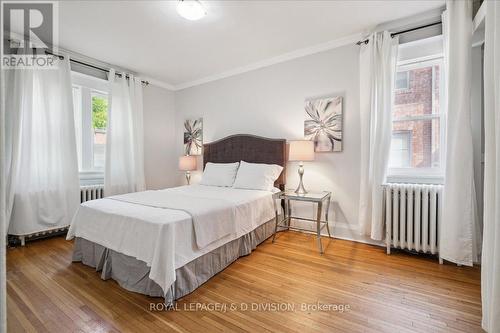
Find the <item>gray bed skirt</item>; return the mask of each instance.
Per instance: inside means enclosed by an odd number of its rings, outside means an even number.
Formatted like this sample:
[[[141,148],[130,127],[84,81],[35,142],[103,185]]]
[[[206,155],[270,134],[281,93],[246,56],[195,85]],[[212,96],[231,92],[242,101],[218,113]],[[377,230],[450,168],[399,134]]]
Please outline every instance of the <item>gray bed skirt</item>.
[[[74,245],[73,262],[81,262],[86,265],[95,268],[97,272],[101,272],[101,277],[104,281],[110,278],[118,282],[120,286],[127,290],[154,297],[164,297],[166,306],[174,305],[174,301],[192,292],[212,277],[224,269],[240,257],[250,254],[257,246],[273,234],[276,220],[272,219],[250,232],[197,258],[176,270],[176,280],[165,295],[159,285],[149,278],[150,269],[144,262],[137,259],[109,249],[85,239],[77,237]]]

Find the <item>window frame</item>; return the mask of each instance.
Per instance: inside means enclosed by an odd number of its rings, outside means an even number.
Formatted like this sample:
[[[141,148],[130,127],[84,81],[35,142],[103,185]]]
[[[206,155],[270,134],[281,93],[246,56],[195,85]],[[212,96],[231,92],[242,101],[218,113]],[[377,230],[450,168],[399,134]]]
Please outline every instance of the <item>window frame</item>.
[[[396,72],[405,71],[409,71],[418,68],[432,66],[433,78],[435,69],[434,66],[439,65],[440,67],[439,107],[439,114],[425,115],[399,119],[396,121],[413,121],[439,119],[440,127],[440,165],[438,168],[434,167],[426,168],[392,168],[388,165],[387,177],[387,181],[394,182],[438,183],[436,184],[444,183],[444,179],[446,130],[446,98],[445,94],[446,78],[443,53],[435,55],[415,58],[403,61],[399,61],[396,65]],[[434,109],[436,103],[434,93],[432,99],[432,106]],[[397,92],[404,89],[393,89],[393,96]],[[433,86],[432,91],[434,91],[434,79],[432,81]],[[392,119],[391,124],[391,137],[392,133]],[[395,106],[393,99],[393,111]]]
[[[92,121],[92,97],[96,95],[107,97],[109,107],[109,86],[108,81],[102,79],[72,71],[71,73],[72,81],[72,88],[77,87],[80,91],[81,104],[80,107],[82,117],[81,122],[82,139],[81,146],[81,161],[79,161],[79,169],[80,183],[85,184],[102,184],[104,180],[104,168],[94,168],[93,136]]]

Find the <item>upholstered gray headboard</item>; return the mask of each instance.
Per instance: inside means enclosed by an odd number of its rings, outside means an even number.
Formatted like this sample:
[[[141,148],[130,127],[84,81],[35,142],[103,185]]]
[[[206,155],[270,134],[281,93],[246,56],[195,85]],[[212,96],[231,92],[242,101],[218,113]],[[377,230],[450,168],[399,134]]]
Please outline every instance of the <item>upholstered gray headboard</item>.
[[[238,162],[242,160],[251,163],[257,163],[276,164],[283,167],[283,171],[275,183],[275,186],[283,190],[286,182],[286,139],[274,139],[245,134],[238,134],[223,138],[219,140],[209,143],[203,145],[203,158],[204,168],[207,162],[218,163],[229,163]]]

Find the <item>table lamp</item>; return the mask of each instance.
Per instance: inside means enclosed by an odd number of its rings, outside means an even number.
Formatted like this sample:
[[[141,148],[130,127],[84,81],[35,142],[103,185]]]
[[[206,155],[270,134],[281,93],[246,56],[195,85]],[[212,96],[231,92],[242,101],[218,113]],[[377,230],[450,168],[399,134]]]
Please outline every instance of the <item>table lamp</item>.
[[[188,155],[184,156],[179,157],[179,170],[184,171],[185,171],[185,175],[186,179],[188,185],[190,185],[190,180],[191,176],[190,172],[196,170],[197,168],[197,160],[196,156]]]
[[[289,161],[299,161],[299,165],[298,172],[300,179],[299,185],[295,191],[296,194],[303,195],[307,193],[307,192],[303,184],[303,176],[304,172],[303,163],[305,161],[310,161],[314,160],[314,141],[306,140],[298,140],[294,141],[289,141]]]

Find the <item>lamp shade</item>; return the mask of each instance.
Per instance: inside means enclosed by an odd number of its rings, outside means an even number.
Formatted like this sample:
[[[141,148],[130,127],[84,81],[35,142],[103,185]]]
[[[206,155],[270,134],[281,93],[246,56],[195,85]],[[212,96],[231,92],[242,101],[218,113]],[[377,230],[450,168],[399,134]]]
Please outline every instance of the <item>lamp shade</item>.
[[[179,159],[179,170],[184,171],[192,171],[197,169],[197,160],[196,156],[188,155],[184,156],[181,156]]]
[[[310,161],[314,160],[314,142],[309,140],[298,140],[294,141],[289,141],[289,161]]]

